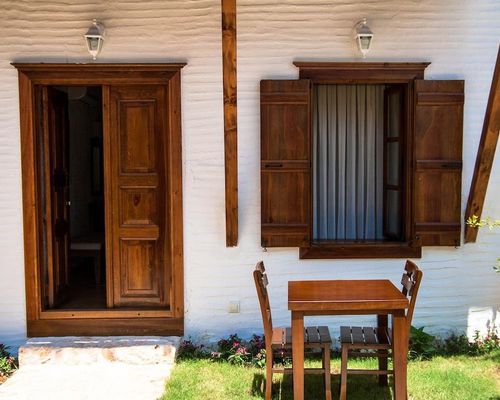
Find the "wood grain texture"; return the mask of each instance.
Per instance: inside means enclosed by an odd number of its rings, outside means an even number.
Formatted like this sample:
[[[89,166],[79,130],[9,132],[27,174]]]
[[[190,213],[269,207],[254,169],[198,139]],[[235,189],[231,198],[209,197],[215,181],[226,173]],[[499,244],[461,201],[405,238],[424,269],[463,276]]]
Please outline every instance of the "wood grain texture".
[[[230,247],[237,246],[238,240],[238,162],[237,139],[237,42],[236,19],[236,0],[222,0],[222,48],[223,70],[223,90],[224,112],[224,143],[225,165],[225,202],[226,224],[226,246]]]
[[[488,104],[486,110],[483,127],[476,160],[474,172],[471,184],[465,216],[466,220],[474,215],[481,217],[490,175],[492,167],[500,130],[500,46],[499,48],[496,63],[489,96]],[[478,230],[479,229],[466,225],[464,235],[465,243],[476,241]]]
[[[311,197],[311,97],[309,80],[263,80],[260,85],[261,91],[261,247],[292,247],[309,246],[311,238]]]
[[[414,178],[414,220],[416,236],[420,238],[422,245],[435,246],[460,246],[461,226],[461,189],[462,167],[463,117],[464,93],[464,81],[442,80],[438,81],[424,80],[416,80],[415,85],[415,123],[414,156],[415,163]]]
[[[300,311],[304,312],[319,311],[365,311],[369,314],[371,309],[385,309],[390,310],[407,308],[409,303],[406,297],[388,280],[323,280],[321,281],[290,281],[288,284],[288,309],[292,311]]]
[[[392,242],[376,241],[359,243],[361,242],[337,241],[329,241],[331,242],[318,243],[316,242],[307,247],[301,247],[299,253],[300,259],[360,259],[383,258],[421,258],[422,254],[422,250],[420,246],[415,246],[412,241],[404,242]]]
[[[76,331],[80,336],[128,336],[159,335],[163,336],[172,335],[182,336],[184,333],[183,318],[114,318],[112,319],[104,318],[86,319],[66,319],[40,320],[32,321],[28,324],[27,337],[64,336],[74,336]]]
[[[166,232],[170,217],[168,212],[167,167],[168,150],[166,144],[169,132],[165,110],[168,110],[167,95],[167,85],[112,85],[110,91],[110,130],[112,146],[110,159],[104,161],[111,163],[111,191],[106,193],[112,197],[112,261],[109,265],[113,270],[114,306],[161,306],[168,307],[170,297],[168,279],[170,264],[165,252],[169,241],[174,239]]]
[[[425,68],[431,63],[423,62],[408,63],[392,62],[307,62],[297,61],[292,64],[299,68],[299,75],[300,79],[310,79],[315,83],[321,83],[332,84],[336,83],[347,84],[351,83],[355,84],[370,83],[405,83],[411,80],[418,79],[423,79]]]
[[[274,356],[276,355],[283,359],[283,354],[288,354],[292,346],[292,329],[288,327],[281,327],[273,328],[271,312],[267,287],[268,281],[263,262],[259,261],[253,273],[254,282],[256,287],[263,323],[266,348],[266,377],[265,400],[271,400],[272,390],[272,377],[274,372],[285,373],[291,372],[288,368],[276,368],[274,365]],[[332,341],[328,327],[324,326],[303,327],[304,343],[304,349],[320,349],[322,353],[322,368],[308,368],[303,371],[306,373],[320,373],[324,374],[326,400],[331,400],[330,375],[330,354]]]
[[[379,315],[392,314],[395,322],[394,341],[397,347],[393,347],[395,367],[396,395],[396,400],[406,400],[406,365],[405,361],[407,353],[408,339],[405,310],[409,305],[408,299],[388,280],[330,280],[326,281],[288,281],[288,308],[292,314],[292,343],[294,400],[304,400],[304,316],[371,314]],[[342,369],[344,373],[341,380],[346,383],[347,363],[347,347],[343,346]],[[346,389],[345,384],[340,397],[345,399]]]
[[[181,91],[180,70],[185,64],[14,64],[18,68],[20,101],[21,153],[23,185],[24,241],[27,323],[28,336],[67,335],[172,334],[182,334],[184,313],[182,206]],[[35,85],[47,86],[55,84],[66,85],[100,85],[103,91],[103,113],[104,157],[112,158],[112,146],[119,143],[111,142],[112,122],[110,116],[111,89],[116,85],[159,85],[165,98],[163,102],[163,124],[167,133],[165,139],[167,153],[163,168],[167,173],[165,213],[169,214],[168,225],[165,230],[169,238],[168,244],[160,249],[169,265],[163,281],[168,288],[165,301],[170,307],[161,314],[155,314],[156,308],[141,308],[137,311],[124,310],[123,314],[114,310],[109,322],[106,311],[82,311],[82,318],[78,318],[78,311],[55,314],[46,319],[41,297],[40,251],[41,243],[40,231],[41,201],[38,180],[40,162],[36,150],[36,132]],[[107,272],[108,307],[114,306],[113,285],[115,277],[111,268]],[[109,165],[104,164],[105,190],[111,190],[112,171]],[[135,218],[139,217],[141,223],[154,220],[155,214],[142,219],[144,209],[140,208],[130,215]],[[112,237],[107,234],[106,249],[106,259],[113,260]],[[106,212],[106,226],[111,228],[113,220],[111,213]],[[111,210],[113,202],[109,198],[106,202],[106,210]],[[131,226],[124,229],[125,237],[132,233]]]

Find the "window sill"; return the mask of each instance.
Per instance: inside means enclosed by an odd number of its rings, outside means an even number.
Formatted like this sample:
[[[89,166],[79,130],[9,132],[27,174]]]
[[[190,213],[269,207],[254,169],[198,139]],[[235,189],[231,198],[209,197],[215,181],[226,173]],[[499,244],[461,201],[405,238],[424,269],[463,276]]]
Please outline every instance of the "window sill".
[[[358,259],[381,258],[421,258],[421,247],[413,245],[408,242],[371,241],[367,242],[353,241],[331,241],[329,242],[312,243],[310,247],[301,247],[299,253],[300,259]]]

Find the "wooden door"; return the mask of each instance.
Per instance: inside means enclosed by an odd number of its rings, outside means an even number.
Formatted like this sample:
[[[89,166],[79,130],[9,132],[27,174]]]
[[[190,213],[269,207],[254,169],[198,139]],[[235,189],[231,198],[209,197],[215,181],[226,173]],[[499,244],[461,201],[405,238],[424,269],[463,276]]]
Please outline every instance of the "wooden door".
[[[170,280],[168,250],[169,239],[166,229],[169,224],[167,212],[168,206],[167,190],[169,185],[166,178],[168,125],[167,116],[167,85],[118,85],[109,87],[109,130],[110,138],[109,159],[105,161],[110,170],[111,181],[105,190],[110,199],[111,210],[105,211],[110,214],[111,226],[107,226],[106,234],[111,236],[107,243],[111,245],[111,259],[112,293],[108,293],[113,299],[107,303],[113,306],[134,306],[163,307],[169,305]]]
[[[51,87],[42,88],[42,111],[41,115],[42,127],[41,149],[44,155],[42,168],[44,172],[43,176],[44,200],[43,219],[45,231],[46,247],[44,287],[45,306],[51,308],[60,303],[64,298],[68,284],[69,230],[69,135],[68,102],[67,94]]]

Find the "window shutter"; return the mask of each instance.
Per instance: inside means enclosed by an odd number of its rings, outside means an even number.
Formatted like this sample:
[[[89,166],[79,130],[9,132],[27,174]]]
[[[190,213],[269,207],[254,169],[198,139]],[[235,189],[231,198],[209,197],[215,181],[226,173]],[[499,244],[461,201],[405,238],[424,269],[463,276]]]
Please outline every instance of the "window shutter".
[[[414,198],[414,211],[415,233],[421,240],[421,245],[436,246],[456,246],[460,244],[461,226],[461,191],[464,81],[436,81],[416,80],[415,85],[415,137],[414,141],[415,157]]]
[[[310,80],[262,80],[261,85],[261,246],[266,247],[298,247],[310,245],[311,231],[311,147],[310,121],[311,105]]]

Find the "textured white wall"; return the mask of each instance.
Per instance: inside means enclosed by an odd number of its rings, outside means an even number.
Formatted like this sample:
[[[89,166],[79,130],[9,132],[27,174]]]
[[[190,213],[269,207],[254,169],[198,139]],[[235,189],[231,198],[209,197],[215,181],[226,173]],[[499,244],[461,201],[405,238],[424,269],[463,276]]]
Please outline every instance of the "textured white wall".
[[[186,334],[210,340],[234,331],[245,335],[262,330],[251,274],[256,261],[263,258],[269,270],[274,317],[277,324],[289,324],[289,315],[286,305],[286,285],[288,280],[306,278],[389,278],[397,282],[403,265],[403,260],[375,260],[299,261],[297,249],[277,249],[264,253],[260,247],[259,130],[259,81],[264,78],[296,78],[297,72],[290,62],[294,60],[344,60],[357,57],[352,37],[352,27],[361,17],[367,17],[375,36],[369,60],[411,61],[432,61],[426,76],[431,79],[465,78],[466,86],[463,205],[465,205],[500,35],[498,0],[382,0],[360,1],[320,0],[238,0],[239,201],[240,239],[238,248],[225,248],[220,9],[220,0],[118,1],[55,1],[1,0],[0,5],[0,196],[0,340],[14,345],[23,340],[25,333],[25,305],[23,260],[17,71],[8,64],[13,61],[80,62],[89,60],[82,37],[93,17],[104,21],[108,33],[100,62],[188,61],[182,73],[186,305]],[[459,248],[424,248],[424,258],[418,261],[426,274],[414,322],[437,332],[451,329],[470,330],[484,327],[500,308],[500,276],[493,273],[491,268],[500,252],[500,233],[481,231],[478,243]],[[488,193],[485,215],[500,216],[500,162],[497,158]],[[241,314],[227,314],[228,301],[241,301]],[[334,328],[341,319],[322,318]]]

